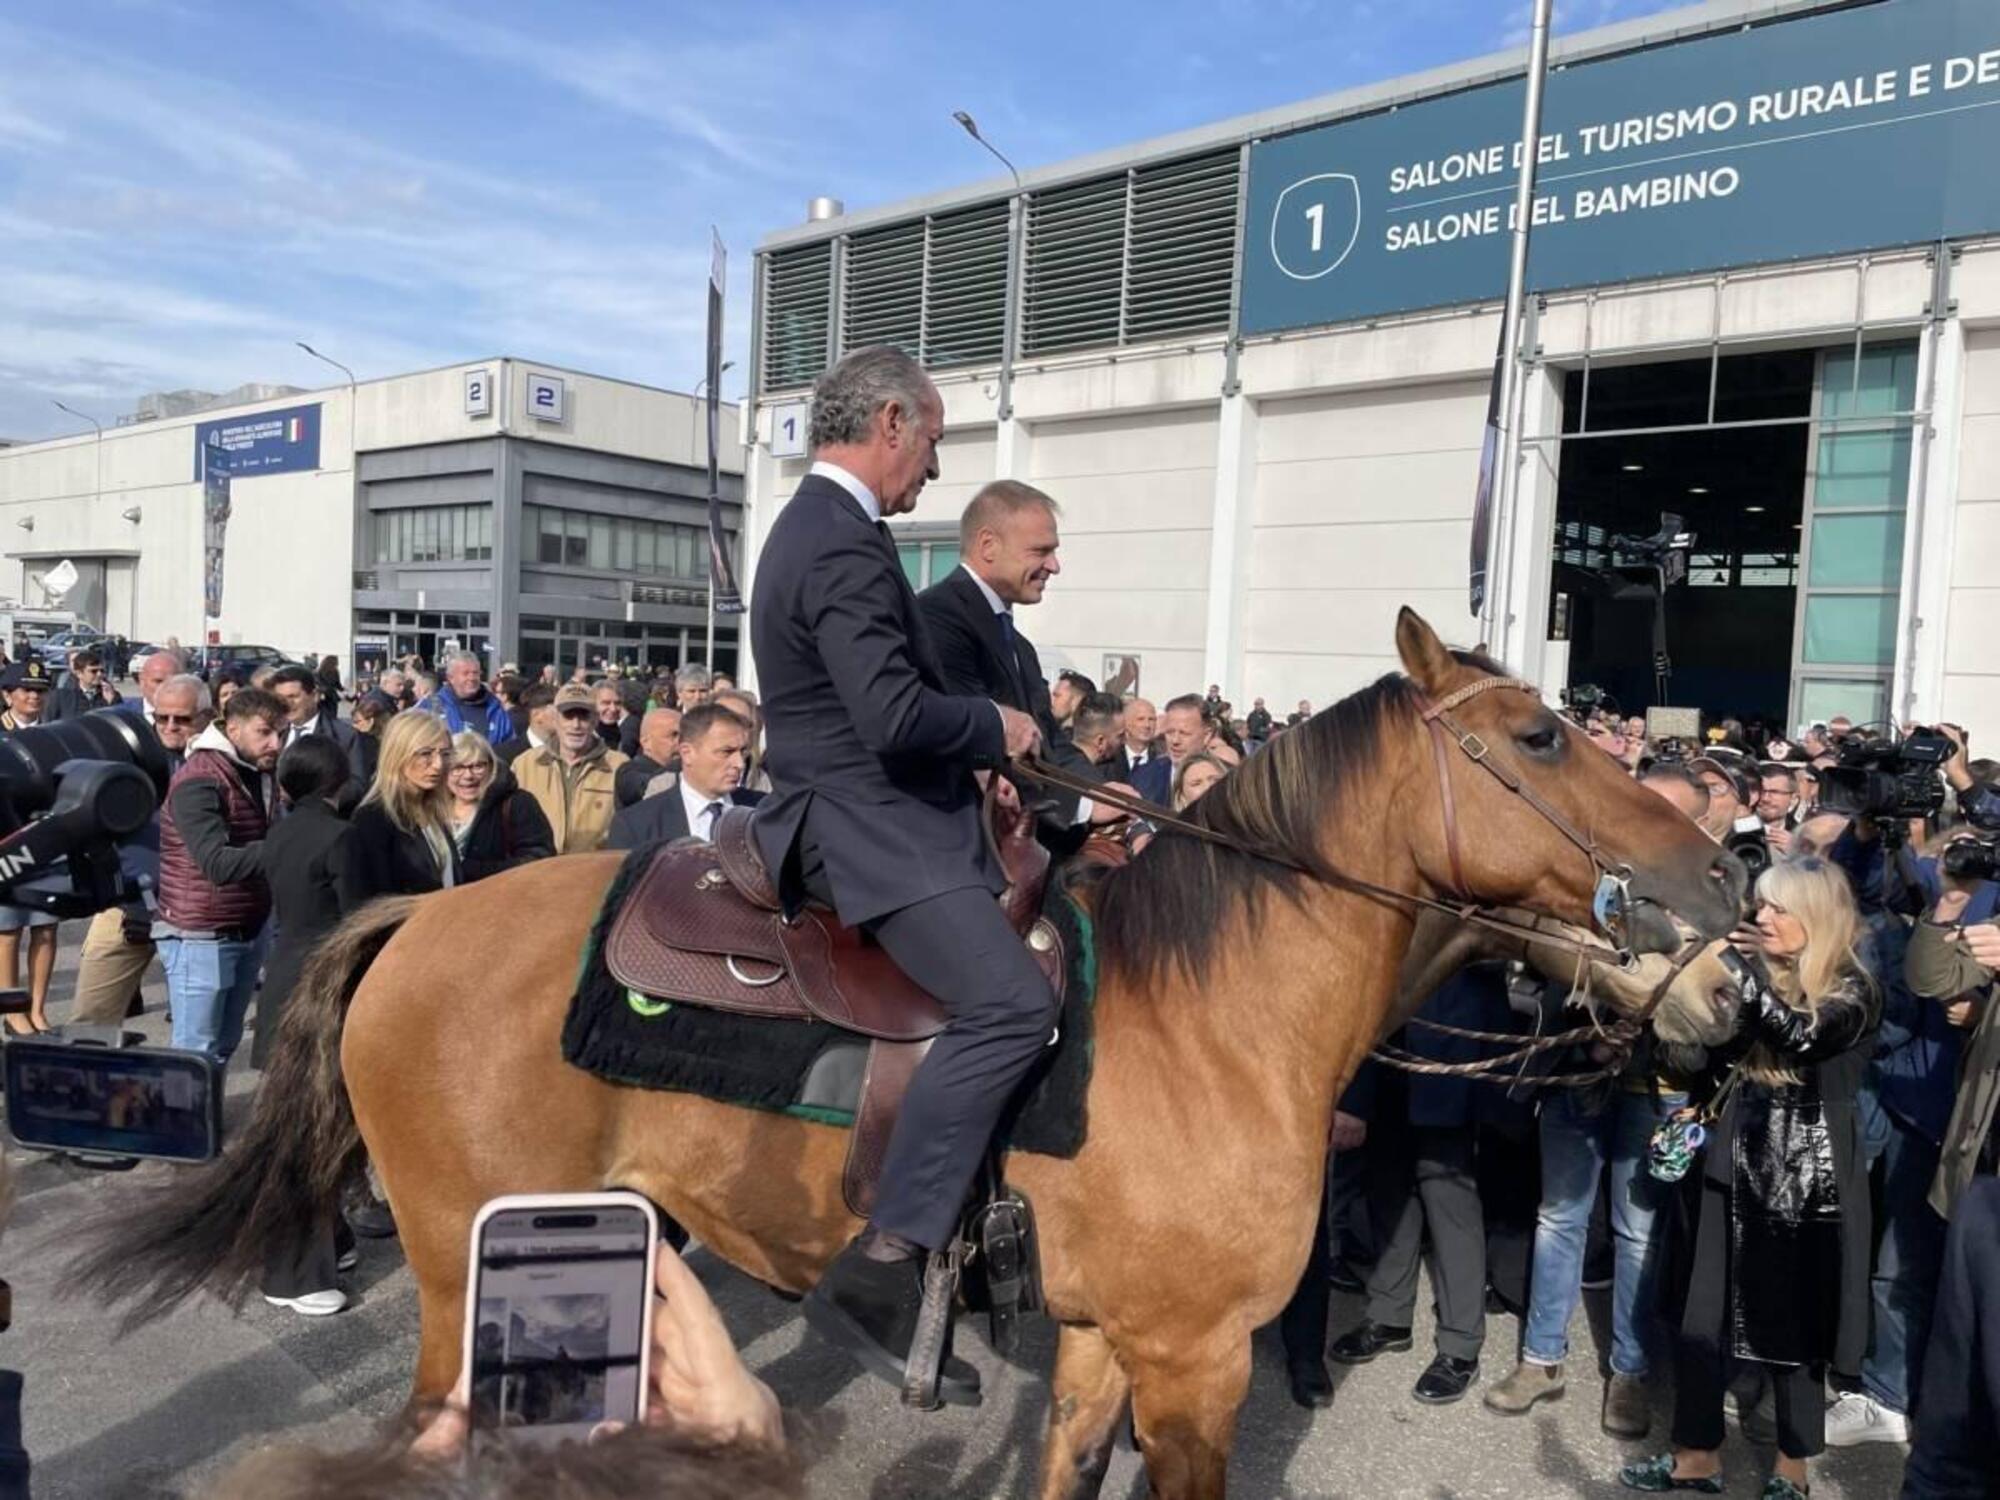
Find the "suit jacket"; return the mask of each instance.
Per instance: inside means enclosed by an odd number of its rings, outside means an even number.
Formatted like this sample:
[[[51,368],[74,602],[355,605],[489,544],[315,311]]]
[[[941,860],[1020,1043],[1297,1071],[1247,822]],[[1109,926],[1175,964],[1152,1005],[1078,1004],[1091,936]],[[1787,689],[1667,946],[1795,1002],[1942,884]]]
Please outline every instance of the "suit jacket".
[[[948,691],[984,697],[1031,715],[1042,730],[1044,756],[1052,763],[1096,780],[1103,779],[1057,726],[1037,651],[1015,624],[1014,651],[1010,653],[998,618],[975,579],[961,566],[917,597],[935,644]],[[1041,802],[1045,809],[1040,820],[1045,842],[1053,836],[1068,841],[1078,807],[1078,794],[1052,788],[1036,788],[1029,802]]]
[[[657,841],[685,838],[691,835],[683,798],[677,787],[661,795],[648,797],[621,810],[615,815],[604,847],[617,850],[632,850]],[[754,806],[763,800],[763,794],[738,788],[725,800],[737,806]]]
[[[840,919],[853,926],[955,888],[1005,889],[1005,879],[984,838],[972,768],[997,764],[1004,755],[1004,733],[998,710],[986,699],[951,694],[923,616],[889,536],[839,484],[810,474],[776,519],[757,563],[750,624],[764,705],[768,749],[764,762],[775,789],[756,820],[759,845],[789,904],[804,898],[803,871],[818,862]]]
[[[1121,741],[1116,757],[1107,765],[1113,779],[1124,781],[1128,784],[1134,784],[1134,775],[1144,766],[1135,764],[1128,746]],[[1144,765],[1164,758],[1164,752],[1156,743]]]
[[[421,834],[408,832],[396,826],[380,803],[366,803],[355,810],[340,881],[342,910],[350,912],[379,896],[427,893],[442,888],[443,882],[427,841]],[[458,860],[457,849],[447,834],[446,842],[457,882]]]
[[[330,739],[343,750],[348,760],[351,775],[363,792],[372,779],[373,766],[361,743],[362,736],[351,724],[330,715],[322,709],[309,736]]]
[[[342,914],[340,888],[351,826],[321,799],[315,798],[292,808],[273,828],[265,841],[267,878],[272,894],[277,935],[265,968],[252,1051],[252,1059],[261,1069],[272,1054],[280,1014],[312,950],[338,923]]]
[[[649,783],[667,769],[642,754],[634,754],[617,772],[614,779],[614,793],[617,806],[623,810],[646,798]]]
[[[1174,769],[1170,758],[1162,754],[1147,761],[1130,774],[1129,784],[1143,797],[1159,805],[1170,807]]]

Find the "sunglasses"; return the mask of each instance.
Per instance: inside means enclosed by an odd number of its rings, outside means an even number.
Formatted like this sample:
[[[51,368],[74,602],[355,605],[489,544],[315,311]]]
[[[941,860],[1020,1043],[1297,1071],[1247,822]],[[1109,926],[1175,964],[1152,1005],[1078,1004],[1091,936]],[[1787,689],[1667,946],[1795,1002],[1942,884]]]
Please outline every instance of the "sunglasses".
[[[154,716],[156,724],[187,726],[191,727],[196,721],[196,716],[192,714],[182,715],[156,712]]]
[[[594,708],[582,706],[573,706],[562,709],[559,716],[564,719],[596,719],[596,713]]]

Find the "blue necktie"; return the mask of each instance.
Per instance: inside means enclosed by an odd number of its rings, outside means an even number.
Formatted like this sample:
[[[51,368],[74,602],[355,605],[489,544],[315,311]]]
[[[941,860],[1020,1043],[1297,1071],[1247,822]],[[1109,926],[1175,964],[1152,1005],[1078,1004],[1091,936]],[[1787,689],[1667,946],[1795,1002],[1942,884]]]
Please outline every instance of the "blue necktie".
[[[1017,637],[1010,610],[1001,610],[997,615],[1006,656],[1006,665],[1010,678],[1017,693],[1021,691],[1023,684]]]

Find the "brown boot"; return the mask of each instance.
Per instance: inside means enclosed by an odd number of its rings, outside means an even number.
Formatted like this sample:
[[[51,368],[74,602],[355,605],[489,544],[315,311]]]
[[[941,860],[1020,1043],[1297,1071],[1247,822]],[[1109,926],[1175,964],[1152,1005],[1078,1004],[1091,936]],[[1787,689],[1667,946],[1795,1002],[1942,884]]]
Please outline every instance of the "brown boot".
[[[1561,1365],[1544,1365],[1522,1360],[1508,1376],[1487,1390],[1483,1398],[1484,1405],[1489,1409],[1505,1415],[1524,1415],[1538,1402],[1560,1397],[1567,1386]]]
[[[1650,1408],[1644,1384],[1639,1378],[1612,1373],[1606,1382],[1601,1418],[1601,1425],[1604,1432],[1615,1437],[1633,1439],[1644,1438],[1650,1429]]]

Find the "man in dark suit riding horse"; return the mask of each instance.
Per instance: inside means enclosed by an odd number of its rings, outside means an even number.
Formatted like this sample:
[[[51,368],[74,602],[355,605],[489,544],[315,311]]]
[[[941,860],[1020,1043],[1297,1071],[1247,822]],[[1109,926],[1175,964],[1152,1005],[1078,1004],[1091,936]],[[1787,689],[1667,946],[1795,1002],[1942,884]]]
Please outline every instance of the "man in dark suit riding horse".
[[[937,477],[936,446],[943,432],[943,402],[919,364],[897,350],[877,348],[851,353],[819,380],[812,410],[813,469],[775,521],[757,563],[750,623],[764,702],[773,793],[758,810],[754,836],[789,908],[812,898],[832,907],[844,923],[863,927],[911,978],[940,1001],[950,1019],[912,1081],[883,1166],[878,1202],[866,1230],[833,1261],[804,1308],[810,1324],[879,1376],[901,1383],[922,1301],[925,1254],[948,1247],[1002,1109],[1051,1035],[1057,1008],[1053,993],[995,901],[1006,881],[982,834],[975,772],[1037,747],[1041,736],[1033,717],[983,697],[952,694],[884,518],[912,511],[926,482]],[[978,1400],[976,1371],[960,1360],[946,1360],[938,1395],[961,1404]]]

